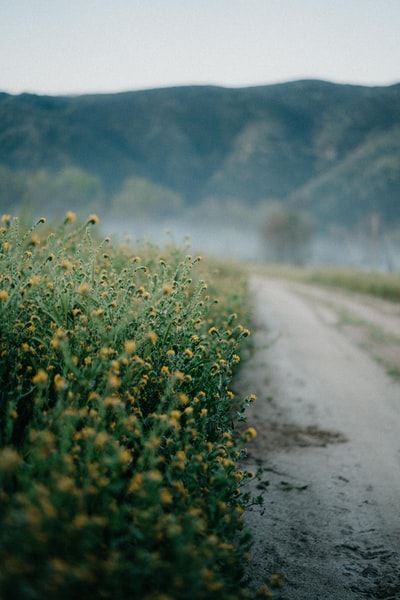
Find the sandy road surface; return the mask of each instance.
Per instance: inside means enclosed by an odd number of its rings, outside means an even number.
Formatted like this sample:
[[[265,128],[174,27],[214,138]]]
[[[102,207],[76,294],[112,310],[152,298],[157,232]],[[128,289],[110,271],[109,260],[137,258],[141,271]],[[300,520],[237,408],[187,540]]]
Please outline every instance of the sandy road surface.
[[[255,392],[259,398],[248,411],[247,425],[254,425],[259,434],[250,446],[245,468],[262,470],[261,480],[252,484],[253,491],[264,496],[264,506],[251,509],[247,515],[248,526],[254,530],[255,545],[249,573],[254,583],[261,584],[264,577],[276,572],[280,573],[285,583],[282,598],[286,600],[349,600],[367,598],[400,599],[400,379],[388,376],[388,369],[397,374],[400,365],[400,310],[393,305],[335,291],[253,276],[251,286],[255,309],[253,329],[256,351],[241,371],[238,386],[243,393]]]

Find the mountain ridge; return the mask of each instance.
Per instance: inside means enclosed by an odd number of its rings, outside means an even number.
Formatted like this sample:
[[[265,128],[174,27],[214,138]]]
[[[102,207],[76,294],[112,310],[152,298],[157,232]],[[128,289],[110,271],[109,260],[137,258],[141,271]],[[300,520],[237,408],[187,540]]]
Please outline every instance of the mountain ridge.
[[[400,186],[400,83],[387,86],[366,86],[333,83],[325,80],[303,79],[290,82],[237,88],[197,85],[168,87],[112,93],[54,96],[24,93],[17,95],[0,92],[0,165],[13,171],[38,171],[44,169],[56,172],[68,167],[77,167],[99,178],[107,195],[115,194],[129,177],[144,178],[181,196],[186,206],[192,206],[212,197],[216,202],[234,200],[250,206],[273,201],[311,212],[322,222],[346,222],[346,213],[354,224],[370,213],[379,213],[384,222],[400,221],[400,204],[398,197]]]

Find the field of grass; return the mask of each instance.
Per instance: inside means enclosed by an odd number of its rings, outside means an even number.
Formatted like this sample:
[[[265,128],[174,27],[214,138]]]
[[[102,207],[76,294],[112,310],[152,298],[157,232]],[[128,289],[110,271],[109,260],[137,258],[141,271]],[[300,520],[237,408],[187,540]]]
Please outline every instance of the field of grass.
[[[246,442],[257,433],[240,422],[247,404],[255,398],[236,398],[229,387],[247,337],[246,278],[237,266],[200,260],[173,246],[162,249],[150,246],[113,245],[109,239],[99,240],[94,230],[98,218],[92,214],[85,224],[77,224],[73,213],[68,213],[63,223],[49,227],[42,218],[30,228],[23,228],[18,219],[3,215],[0,228],[0,597],[27,600],[86,598],[159,600],[200,599],[237,600],[254,597],[242,579],[251,541],[242,524],[243,511],[253,500],[241,490],[250,473],[239,470]],[[273,598],[273,592],[265,585],[256,596]]]
[[[300,281],[320,284],[375,296],[394,302],[400,302],[400,273],[364,272],[356,269],[333,267],[297,267],[286,265],[264,265],[256,270],[270,276],[279,277],[283,277]]]

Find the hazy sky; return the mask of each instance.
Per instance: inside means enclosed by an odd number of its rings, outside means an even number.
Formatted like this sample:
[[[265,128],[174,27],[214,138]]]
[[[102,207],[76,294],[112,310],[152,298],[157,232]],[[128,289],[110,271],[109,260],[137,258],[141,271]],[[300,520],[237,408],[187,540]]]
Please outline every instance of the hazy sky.
[[[0,0],[0,90],[13,93],[25,91],[54,94],[117,91],[187,84],[212,84],[228,86],[241,86],[288,81],[301,78],[316,78],[339,82],[380,85],[400,82],[400,0]]]

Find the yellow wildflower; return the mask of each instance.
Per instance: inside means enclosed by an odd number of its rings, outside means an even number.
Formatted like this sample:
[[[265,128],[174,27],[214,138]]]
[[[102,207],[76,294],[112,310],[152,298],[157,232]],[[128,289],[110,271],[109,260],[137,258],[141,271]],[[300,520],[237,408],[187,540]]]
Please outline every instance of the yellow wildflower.
[[[244,433],[245,438],[249,440],[254,439],[257,435],[256,429],[253,427],[249,427]]]
[[[69,476],[63,475],[58,479],[56,484],[59,491],[66,493],[70,493],[75,492],[75,487],[73,479]]]
[[[54,386],[56,391],[58,392],[63,390],[67,388],[68,385],[66,380],[58,373],[57,373],[54,378]]]
[[[188,402],[189,404],[189,400],[188,395],[183,392],[179,393],[179,401],[182,406],[187,406]]]
[[[164,284],[162,290],[162,291],[164,295],[168,295],[172,293],[173,291],[173,286],[169,284]]]
[[[9,295],[7,291],[5,290],[0,290],[0,301],[7,301],[9,297]]]
[[[217,328],[213,326],[214,327],[212,327],[208,330],[208,334],[217,334],[218,336],[219,332]]]
[[[119,459],[121,463],[126,464],[130,463],[131,459],[132,458],[131,453],[128,449],[124,448],[119,451]]]
[[[174,487],[178,492],[181,495],[185,498],[187,498],[189,494],[187,489],[184,486],[182,482],[183,481],[178,480],[176,481],[174,481],[173,485]]]
[[[48,375],[43,369],[39,369],[32,379],[33,384],[36,385],[46,384],[48,380]]]
[[[65,223],[71,223],[75,222],[76,218],[77,218],[75,213],[71,211],[67,211],[65,221]]]
[[[160,500],[162,504],[172,504],[173,500],[172,494],[171,494],[169,490],[165,488],[161,488],[160,491]]]
[[[141,488],[143,484],[143,475],[142,473],[138,473],[136,474],[135,474],[130,483],[128,487],[128,492],[129,494],[133,494]]]
[[[9,447],[4,447],[0,452],[0,471],[7,472],[12,472],[22,463],[22,459],[16,450]]]
[[[78,529],[80,529],[86,526],[89,521],[89,516],[85,513],[80,513],[73,519],[72,523],[72,527]]]
[[[145,442],[145,446],[147,449],[151,449],[155,450],[159,448],[161,446],[162,440],[160,437],[156,436],[152,436]]]
[[[116,396],[108,396],[104,399],[103,406],[106,408],[110,407],[114,407],[123,406],[123,404],[121,400]]]
[[[28,524],[32,529],[38,528],[41,526],[42,522],[42,516],[41,511],[36,507],[30,506],[26,509],[25,513],[25,517]]]
[[[104,431],[97,434],[95,441],[95,447],[98,449],[102,449],[108,440],[109,438],[109,434],[106,432]]]
[[[65,269],[67,270],[71,270],[73,269],[73,265],[72,262],[67,259],[63,259],[61,262],[61,266]]]
[[[85,439],[92,436],[96,435],[96,430],[92,427],[83,427],[80,433],[82,438]]]
[[[149,470],[146,474],[146,478],[150,481],[156,483],[157,483],[161,482],[163,478],[161,472],[155,469],[151,470]]]
[[[95,214],[90,214],[88,217],[88,223],[90,223],[94,225],[97,225],[99,222],[99,217]]]
[[[175,468],[179,470],[184,471],[186,462],[186,455],[184,451],[180,450],[181,451],[177,451],[175,456],[174,463]]]
[[[133,340],[126,340],[124,344],[124,348],[125,350],[128,354],[132,354],[136,349],[136,342]]]
[[[179,370],[176,370],[174,373],[175,378],[179,381],[183,381],[185,380],[185,376],[184,373]]]
[[[147,336],[153,346],[154,345],[156,344],[158,339],[158,335],[153,331],[149,331],[147,334]]]
[[[108,377],[108,384],[111,388],[118,389],[121,385],[121,379],[116,375],[112,373],[110,373]]]
[[[81,295],[84,295],[89,293],[91,288],[90,289],[90,285],[86,282],[82,282],[78,287],[77,289],[77,293]]]

